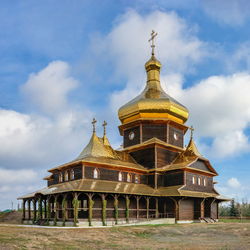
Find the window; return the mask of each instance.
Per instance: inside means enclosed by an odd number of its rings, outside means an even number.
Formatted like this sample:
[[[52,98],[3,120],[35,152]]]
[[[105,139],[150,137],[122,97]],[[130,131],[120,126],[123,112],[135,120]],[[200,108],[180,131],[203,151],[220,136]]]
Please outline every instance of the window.
[[[202,178],[198,177],[198,185],[201,185],[201,179]]]
[[[63,182],[63,176],[61,172],[59,174],[59,182]]]
[[[119,182],[120,181],[123,181],[123,176],[122,172],[119,172],[118,177]]]
[[[192,178],[192,184],[196,184],[196,177],[194,175]]]
[[[139,183],[140,181],[140,179],[138,175],[135,175],[135,183]]]
[[[207,185],[207,181],[206,176],[203,181],[203,185],[206,186]]]
[[[99,171],[96,167],[93,172],[93,178],[98,179],[99,177]]]
[[[127,176],[127,182],[131,182],[132,178],[131,174],[128,173]]]
[[[74,178],[74,170],[72,168],[70,171],[70,180],[74,180],[75,176]]]
[[[69,177],[68,179],[68,171],[65,171],[64,174],[64,181],[68,181]]]

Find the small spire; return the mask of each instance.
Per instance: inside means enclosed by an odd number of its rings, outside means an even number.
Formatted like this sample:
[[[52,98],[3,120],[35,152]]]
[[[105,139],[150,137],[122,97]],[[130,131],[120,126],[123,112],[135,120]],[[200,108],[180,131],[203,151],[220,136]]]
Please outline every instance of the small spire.
[[[106,130],[107,122],[105,120],[102,125],[104,129],[104,136],[106,136]]]
[[[193,134],[194,130],[193,126],[190,127],[191,135],[191,139],[193,139]]]
[[[96,125],[95,125],[97,121],[96,120],[94,117],[92,122],[93,128],[93,133],[97,132],[96,131]]]
[[[151,44],[152,52],[151,53],[153,57],[154,55],[154,50],[155,46],[154,41],[155,37],[159,34],[157,33],[153,30],[152,30],[151,34],[151,38],[147,41],[149,42],[153,42]]]

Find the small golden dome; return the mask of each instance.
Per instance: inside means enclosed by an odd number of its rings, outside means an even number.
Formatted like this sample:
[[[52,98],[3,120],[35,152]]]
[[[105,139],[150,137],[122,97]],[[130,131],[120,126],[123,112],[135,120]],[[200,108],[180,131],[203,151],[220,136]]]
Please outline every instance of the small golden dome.
[[[160,74],[161,64],[155,57],[153,53],[150,59],[147,63],[146,61],[145,67],[147,74],[147,83],[145,88],[142,93],[119,109],[118,114],[120,120],[122,124],[126,123],[140,119],[167,119],[172,120],[181,124],[185,123],[188,118],[188,109],[166,93],[162,88],[160,82]]]

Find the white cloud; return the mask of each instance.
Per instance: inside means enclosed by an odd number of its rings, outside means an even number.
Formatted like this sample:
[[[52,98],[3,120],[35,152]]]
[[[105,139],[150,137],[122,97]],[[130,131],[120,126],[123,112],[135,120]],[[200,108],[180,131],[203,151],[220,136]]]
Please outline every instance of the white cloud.
[[[239,188],[241,185],[237,178],[233,177],[231,178],[227,181],[227,185],[232,188]]]
[[[250,2],[247,0],[219,0],[221,1],[215,0],[207,0],[202,2],[202,6],[207,14],[214,19],[220,23],[221,23],[233,26],[243,25],[247,20],[249,18],[250,10]]]
[[[22,86],[22,90],[26,97],[34,104],[43,111],[47,113],[52,114],[60,112],[67,108],[67,94],[79,84],[74,78],[70,76],[70,69],[69,65],[65,62],[61,61],[52,62],[46,67],[39,72],[31,74],[27,82]]]
[[[14,184],[16,185],[21,183],[25,184],[26,183],[27,185],[27,182],[36,181],[38,176],[36,171],[29,169],[12,170],[0,168],[0,181],[1,185],[6,184]],[[0,188],[5,188],[5,190],[7,186],[3,186]]]

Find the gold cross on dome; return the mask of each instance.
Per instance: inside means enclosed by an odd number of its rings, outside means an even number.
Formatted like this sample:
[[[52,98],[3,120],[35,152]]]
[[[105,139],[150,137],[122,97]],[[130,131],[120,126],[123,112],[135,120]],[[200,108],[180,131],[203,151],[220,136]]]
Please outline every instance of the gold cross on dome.
[[[95,127],[96,122],[97,122],[95,118],[94,117],[92,123],[93,127],[93,131],[95,134],[96,130],[96,125]]]
[[[152,51],[152,55],[154,55],[154,50],[155,46],[154,41],[155,37],[159,34],[157,33],[153,30],[152,30],[151,34],[151,38],[147,41],[149,42],[153,42],[151,44]]]
[[[105,120],[102,125],[104,129],[104,135],[106,135],[106,130],[107,122]]]
[[[193,126],[190,127],[191,133],[191,138],[193,138],[193,134],[194,130]]]

